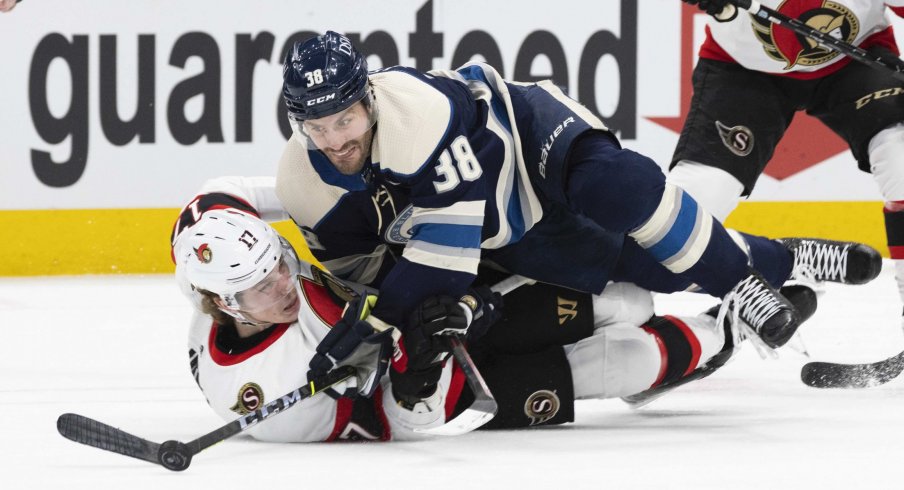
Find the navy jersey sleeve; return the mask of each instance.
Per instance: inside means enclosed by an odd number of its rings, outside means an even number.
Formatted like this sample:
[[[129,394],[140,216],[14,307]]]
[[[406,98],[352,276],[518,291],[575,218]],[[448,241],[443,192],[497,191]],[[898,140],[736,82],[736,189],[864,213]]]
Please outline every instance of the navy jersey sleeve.
[[[488,185],[480,154],[475,151],[468,130],[474,103],[465,85],[441,80],[444,98],[435,105],[447,104],[447,113],[440,113],[448,119],[436,123],[444,132],[433,142],[431,154],[422,160],[411,159],[403,165],[391,160],[381,163],[381,171],[386,179],[402,183],[409,188],[411,206],[409,236],[398,262],[381,285],[381,296],[373,314],[394,325],[404,325],[405,316],[427,297],[439,294],[461,296],[475,277],[481,254],[481,245]]]

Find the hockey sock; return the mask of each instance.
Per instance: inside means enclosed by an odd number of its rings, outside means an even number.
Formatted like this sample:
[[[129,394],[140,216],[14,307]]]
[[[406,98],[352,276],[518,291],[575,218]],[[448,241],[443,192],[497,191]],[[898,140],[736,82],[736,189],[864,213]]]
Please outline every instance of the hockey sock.
[[[895,267],[895,275],[900,295],[904,302],[904,201],[896,201],[898,202],[886,203],[884,210],[884,217],[888,247],[890,255]]]
[[[676,186],[667,184],[659,205],[653,215],[642,225],[628,234],[650,254],[672,272],[686,277],[712,295],[722,297],[748,275],[746,255],[733,241],[723,226],[698,205],[692,197]]]
[[[654,317],[641,327],[655,337],[660,350],[662,361],[659,376],[650,388],[674,381],[691,373],[700,362],[701,354],[701,346],[697,337],[687,324],[677,318],[669,316],[659,317]]]
[[[781,287],[791,274],[793,263],[793,256],[787,248],[774,240],[759,236],[752,235],[732,230],[728,230],[735,241],[749,257],[750,265],[762,274],[765,279],[775,288]]]

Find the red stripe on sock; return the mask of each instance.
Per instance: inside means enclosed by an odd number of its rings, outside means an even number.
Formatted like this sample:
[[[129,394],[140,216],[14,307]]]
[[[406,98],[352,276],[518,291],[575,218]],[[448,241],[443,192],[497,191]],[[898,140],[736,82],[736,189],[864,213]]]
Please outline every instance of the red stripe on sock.
[[[689,326],[679,319],[673,316],[667,315],[663,318],[666,318],[680,329],[687,339],[691,350],[691,358],[687,369],[683,376],[689,375],[697,366],[700,360],[702,349],[698,339]]]
[[[655,381],[650,387],[651,388],[658,386],[662,381],[666,373],[668,364],[668,351],[662,338],[656,330],[648,326],[644,326],[643,329],[654,337],[660,352],[661,360],[660,370]]]
[[[890,254],[891,259],[904,259],[904,246],[890,246],[888,247]]]

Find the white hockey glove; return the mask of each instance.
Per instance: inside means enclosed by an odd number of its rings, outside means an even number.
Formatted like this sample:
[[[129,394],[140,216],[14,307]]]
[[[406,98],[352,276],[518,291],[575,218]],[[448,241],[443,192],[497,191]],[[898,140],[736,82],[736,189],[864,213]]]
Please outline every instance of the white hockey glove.
[[[697,5],[699,9],[714,17],[718,22],[728,22],[737,17],[738,9],[736,5],[729,0],[681,0],[692,5]]]

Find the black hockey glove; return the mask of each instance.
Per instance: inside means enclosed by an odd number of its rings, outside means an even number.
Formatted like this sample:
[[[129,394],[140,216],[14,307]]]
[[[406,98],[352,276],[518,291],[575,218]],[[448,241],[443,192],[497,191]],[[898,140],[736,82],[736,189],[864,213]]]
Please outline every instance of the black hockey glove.
[[[373,317],[369,317],[369,313],[376,301],[376,296],[370,295],[349,302],[340,321],[336,323],[316,348],[316,353],[309,363],[308,379],[323,375],[337,366],[349,365],[356,368],[357,394],[370,398],[379,385],[380,378],[385,374],[394,349],[393,333],[398,331]]]
[[[738,12],[738,8],[731,0],[681,0],[692,5],[697,5],[699,9],[714,17],[718,22],[728,22],[737,17]]]
[[[411,314],[406,332],[402,337],[402,346],[405,354],[400,361],[394,361],[390,374],[395,398],[405,406],[412,406],[419,401],[432,395],[442,373],[442,367],[451,351],[448,335],[465,336],[471,340],[485,334],[490,325],[502,317],[502,297],[485,287],[470,290],[469,294],[458,300],[448,296],[433,297],[426,300]]]

